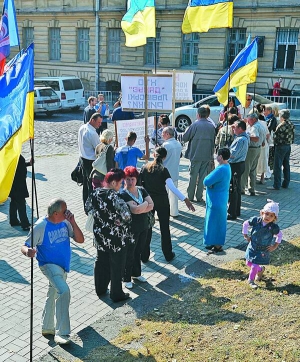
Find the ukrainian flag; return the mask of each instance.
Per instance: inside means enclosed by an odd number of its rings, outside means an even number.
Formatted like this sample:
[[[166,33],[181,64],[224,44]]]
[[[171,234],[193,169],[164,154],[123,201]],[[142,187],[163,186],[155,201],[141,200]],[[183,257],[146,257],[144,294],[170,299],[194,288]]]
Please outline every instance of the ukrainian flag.
[[[182,25],[182,32],[186,34],[194,32],[206,32],[210,29],[215,28],[225,28],[227,27],[232,28],[233,20],[233,0],[190,0],[187,9],[186,9]]]
[[[219,80],[213,90],[217,96],[220,103],[226,106],[228,101],[228,93],[231,88],[243,86],[255,82],[256,80],[258,64],[257,55],[257,36],[249,46],[245,47],[236,57],[231,65],[229,69]]]
[[[22,144],[29,139],[34,137],[34,92],[33,43],[24,51],[22,51],[7,64],[5,73],[0,78],[0,202],[4,202],[7,198],[10,192],[20,154],[21,154]]]
[[[148,37],[156,37],[155,10],[155,4],[154,0],[128,0],[128,4],[127,6],[128,10],[122,19],[121,26],[124,32],[126,39],[125,45],[129,47],[135,47],[145,45]]]

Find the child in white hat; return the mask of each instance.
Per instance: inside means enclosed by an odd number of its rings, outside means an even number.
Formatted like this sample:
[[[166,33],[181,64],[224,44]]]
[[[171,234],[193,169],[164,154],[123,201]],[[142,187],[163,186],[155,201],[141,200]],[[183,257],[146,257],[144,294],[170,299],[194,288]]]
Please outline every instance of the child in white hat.
[[[253,217],[243,223],[242,234],[243,232],[244,237],[249,243],[245,255],[246,261],[246,265],[250,267],[248,282],[251,288],[256,289],[259,285],[255,284],[255,280],[261,281],[265,268],[263,265],[269,264],[270,260],[270,252],[274,251],[279,245],[282,239],[282,233],[278,225],[275,223],[279,213],[279,204],[267,198],[267,203],[260,212],[260,217]],[[250,226],[252,228],[249,237],[248,232]]]

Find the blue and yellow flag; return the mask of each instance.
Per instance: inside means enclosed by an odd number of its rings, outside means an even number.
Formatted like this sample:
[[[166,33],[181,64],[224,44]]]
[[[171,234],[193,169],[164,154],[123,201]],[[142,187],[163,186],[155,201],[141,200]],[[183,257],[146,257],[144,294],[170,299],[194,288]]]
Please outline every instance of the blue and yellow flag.
[[[3,74],[5,62],[10,53],[10,46],[19,46],[19,39],[17,23],[15,9],[13,0],[4,0],[3,7],[2,15],[0,21],[0,75]]]
[[[187,9],[186,9],[182,25],[182,33],[187,34],[194,32],[206,32],[210,29],[215,28],[232,28],[233,22],[233,0],[190,0]]]
[[[34,92],[33,43],[26,50],[17,55],[7,64],[5,73],[0,78],[0,203],[6,200],[10,192],[20,154],[21,154],[22,144],[29,139],[34,137]]]
[[[155,4],[154,0],[128,0],[128,4],[127,6],[128,10],[122,19],[121,26],[124,32],[126,39],[125,45],[129,47],[135,47],[145,45],[148,37],[156,37],[155,9]]]
[[[226,106],[228,101],[228,93],[231,88],[243,86],[255,82],[256,80],[258,64],[257,57],[257,36],[249,46],[245,47],[236,57],[231,65],[229,69],[219,80],[213,90],[217,96],[220,103]]]

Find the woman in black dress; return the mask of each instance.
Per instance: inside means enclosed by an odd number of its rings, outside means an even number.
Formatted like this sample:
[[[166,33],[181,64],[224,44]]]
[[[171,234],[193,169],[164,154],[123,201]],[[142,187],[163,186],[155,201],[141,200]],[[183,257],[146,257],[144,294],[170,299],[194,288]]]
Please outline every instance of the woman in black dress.
[[[175,258],[175,254],[172,250],[171,238],[169,225],[170,213],[170,207],[168,195],[166,190],[166,186],[182,201],[184,201],[189,210],[195,210],[193,205],[188,198],[183,195],[175,186],[171,178],[169,171],[161,164],[167,155],[167,150],[163,147],[159,147],[155,149],[154,157],[154,161],[143,166],[140,173],[141,183],[148,192],[154,203],[153,214],[156,210],[158,216],[161,234],[161,246],[165,259],[169,262]],[[150,253],[150,244],[152,236],[152,228],[149,228],[147,238],[146,244],[142,252],[142,260],[145,264],[149,259]]]

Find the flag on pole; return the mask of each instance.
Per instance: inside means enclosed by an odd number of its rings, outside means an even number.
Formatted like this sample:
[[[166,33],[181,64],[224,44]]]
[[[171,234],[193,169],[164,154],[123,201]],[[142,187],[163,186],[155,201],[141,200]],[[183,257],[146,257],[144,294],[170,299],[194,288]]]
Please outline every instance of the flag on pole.
[[[250,45],[242,49],[242,50],[236,57],[230,67],[227,71],[219,80],[213,90],[217,96],[220,103],[226,106],[228,101],[228,93],[231,88],[243,86],[255,82],[256,80],[258,63],[257,58],[257,36],[251,43]]]
[[[5,62],[10,53],[10,46],[19,46],[19,38],[17,25],[15,9],[14,5],[13,0],[4,0],[2,14],[0,22],[0,75],[4,74],[3,73]]]
[[[16,168],[21,151],[23,143],[29,139],[34,137],[34,80],[33,57],[33,43],[27,49],[19,54],[9,62],[9,66],[5,72],[0,78],[0,127],[1,131],[0,136],[0,203],[6,200],[10,192]]]
[[[128,0],[127,7],[127,12],[122,19],[121,26],[124,32],[126,39],[125,45],[129,47],[135,47],[145,45],[148,37],[156,37],[155,9],[155,0]]]
[[[186,34],[194,32],[206,32],[210,29],[215,28],[232,28],[233,22],[233,0],[190,0],[184,15],[182,26],[182,32]]]
[[[237,98],[243,107],[247,106],[246,105],[247,86],[247,84],[243,84],[245,85],[238,86],[233,88],[233,90],[235,93]],[[245,47],[249,46],[251,42],[251,34],[249,34],[246,42]]]

